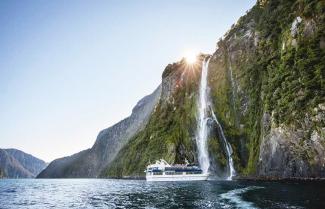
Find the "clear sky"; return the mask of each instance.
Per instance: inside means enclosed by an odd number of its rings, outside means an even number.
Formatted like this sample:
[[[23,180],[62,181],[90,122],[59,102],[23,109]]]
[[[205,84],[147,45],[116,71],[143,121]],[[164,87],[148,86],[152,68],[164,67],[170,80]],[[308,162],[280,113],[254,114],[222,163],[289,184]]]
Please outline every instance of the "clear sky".
[[[154,90],[161,81],[161,74],[167,64],[179,60],[187,49],[210,53],[214,51],[217,40],[249,9],[255,4],[255,0],[113,0],[68,0],[45,1],[41,0],[0,0],[0,148],[18,148],[48,162],[56,158],[72,154],[92,146],[99,131],[112,125],[129,115],[137,101]]]

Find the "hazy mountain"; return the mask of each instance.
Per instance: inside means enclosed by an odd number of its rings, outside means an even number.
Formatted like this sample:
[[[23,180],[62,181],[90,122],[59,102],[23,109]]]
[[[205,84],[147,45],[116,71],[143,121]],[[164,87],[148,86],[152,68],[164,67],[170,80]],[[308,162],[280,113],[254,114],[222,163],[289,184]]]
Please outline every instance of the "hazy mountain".
[[[39,174],[38,178],[67,178],[90,177],[98,177],[103,168],[107,167],[119,151],[128,141],[132,137],[144,127],[160,96],[161,88],[159,87],[150,95],[145,97],[139,101],[133,109],[130,116],[111,127],[103,130],[98,135],[96,141],[92,148],[80,152],[71,156],[57,159],[50,163],[48,167],[44,171]]]
[[[8,178],[31,178],[35,177],[46,167],[46,163],[43,161],[31,155],[16,149],[0,149],[0,176]]]

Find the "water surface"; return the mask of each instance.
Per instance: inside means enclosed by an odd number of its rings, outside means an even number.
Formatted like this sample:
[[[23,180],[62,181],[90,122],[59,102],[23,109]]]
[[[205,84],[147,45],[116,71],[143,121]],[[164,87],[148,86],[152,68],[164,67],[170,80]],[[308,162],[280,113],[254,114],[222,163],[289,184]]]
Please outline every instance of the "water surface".
[[[33,209],[54,208],[148,208],[242,208],[325,208],[325,182],[265,182],[243,181],[218,181],[196,182],[151,182],[131,180],[85,179],[4,179],[0,181],[0,208],[9,209],[29,208]]]

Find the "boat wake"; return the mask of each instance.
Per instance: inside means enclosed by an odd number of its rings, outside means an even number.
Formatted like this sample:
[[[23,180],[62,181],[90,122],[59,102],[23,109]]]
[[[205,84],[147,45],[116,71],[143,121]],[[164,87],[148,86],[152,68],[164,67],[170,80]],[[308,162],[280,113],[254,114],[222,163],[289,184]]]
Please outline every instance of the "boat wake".
[[[242,199],[241,195],[249,191],[254,190],[261,189],[265,187],[251,186],[249,186],[249,187],[237,189],[232,190],[222,194],[220,194],[220,198],[221,204],[223,208],[237,208],[254,209],[258,208],[251,202],[246,201]]]

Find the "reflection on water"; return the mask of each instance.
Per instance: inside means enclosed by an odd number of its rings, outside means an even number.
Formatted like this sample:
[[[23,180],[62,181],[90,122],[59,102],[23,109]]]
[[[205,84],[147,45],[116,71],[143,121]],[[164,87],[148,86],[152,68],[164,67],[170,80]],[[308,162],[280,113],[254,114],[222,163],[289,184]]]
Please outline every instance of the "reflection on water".
[[[197,182],[152,182],[129,180],[84,179],[23,179],[11,180],[8,179],[4,180],[0,180],[0,208],[33,208],[125,208],[214,208],[325,208],[325,182],[259,182],[237,181],[219,181]]]

